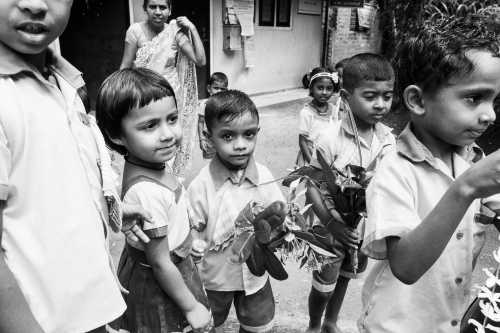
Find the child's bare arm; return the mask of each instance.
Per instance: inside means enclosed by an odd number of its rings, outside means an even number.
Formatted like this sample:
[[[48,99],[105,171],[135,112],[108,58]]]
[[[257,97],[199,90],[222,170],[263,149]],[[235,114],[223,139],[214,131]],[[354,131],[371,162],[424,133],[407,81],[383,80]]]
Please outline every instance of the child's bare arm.
[[[147,259],[152,267],[155,277],[162,289],[168,294],[184,313],[188,321],[194,329],[202,327],[209,323],[211,318],[208,310],[200,303],[196,299],[186,285],[179,271],[170,258],[170,251],[168,243],[168,238],[166,237],[152,239],[145,247]]]
[[[474,199],[487,197],[500,191],[500,149],[478,162],[456,179],[435,207],[415,229],[400,237],[390,237],[386,239],[389,262],[393,273],[398,279],[407,284],[415,283],[437,260],[445,248],[461,220]]]
[[[311,152],[308,145],[307,140],[303,135],[299,135],[299,147],[304,159],[307,163],[310,163],[312,156],[311,157]]]
[[[313,210],[315,214],[325,226],[334,218],[326,206],[324,202],[320,192],[316,186],[308,186],[306,194],[308,200],[312,205]],[[345,245],[356,249],[358,248],[359,240],[355,231],[352,230],[345,225],[341,221],[337,221],[332,223],[328,229],[336,239]]]
[[[128,43],[130,42],[125,42],[124,45],[124,49],[122,59],[120,66],[120,69],[128,68],[132,67],[134,61],[136,56],[137,48],[138,50],[137,45],[133,44]]]
[[[0,332],[19,333],[30,332],[28,333],[44,332],[33,316],[23,295],[12,273],[6,264],[4,257],[3,251],[1,251],[0,256]],[[0,242],[1,244],[3,229],[3,220],[2,215],[5,205],[5,201],[0,200]]]

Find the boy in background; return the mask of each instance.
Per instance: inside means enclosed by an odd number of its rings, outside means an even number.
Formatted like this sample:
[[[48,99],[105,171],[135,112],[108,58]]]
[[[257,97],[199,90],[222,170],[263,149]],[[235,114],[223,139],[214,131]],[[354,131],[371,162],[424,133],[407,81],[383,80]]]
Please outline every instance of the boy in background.
[[[205,123],[205,106],[208,99],[203,99],[205,100],[200,100],[199,110],[198,125],[198,133],[200,148],[202,150],[203,158],[207,159],[211,159],[215,155],[215,151],[211,145],[210,140],[206,138],[207,129]],[[228,78],[224,73],[220,72],[214,72],[210,77],[208,81],[207,88],[207,92],[209,97],[219,92],[228,90]]]

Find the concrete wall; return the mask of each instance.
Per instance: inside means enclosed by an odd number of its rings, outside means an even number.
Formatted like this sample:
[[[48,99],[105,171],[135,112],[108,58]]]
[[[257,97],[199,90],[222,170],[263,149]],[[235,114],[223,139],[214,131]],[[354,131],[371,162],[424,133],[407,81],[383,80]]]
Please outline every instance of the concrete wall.
[[[336,29],[330,30],[330,36],[331,54],[329,54],[330,63],[334,64],[340,60],[362,52],[372,52],[376,53],[380,52],[381,38],[381,33],[379,29],[378,15],[373,25],[373,28],[366,32],[354,31],[350,31],[351,23],[351,8],[338,7],[337,10],[337,14]]]
[[[222,6],[223,0],[212,0],[212,61],[211,71],[223,71],[228,75],[230,87],[242,90],[250,94],[262,93],[300,87],[303,73],[320,64],[321,57],[322,41],[321,16],[317,15],[305,15],[297,13],[298,0],[292,0],[292,28],[255,27],[255,67],[247,69],[244,66],[242,51],[223,51],[222,22]]]

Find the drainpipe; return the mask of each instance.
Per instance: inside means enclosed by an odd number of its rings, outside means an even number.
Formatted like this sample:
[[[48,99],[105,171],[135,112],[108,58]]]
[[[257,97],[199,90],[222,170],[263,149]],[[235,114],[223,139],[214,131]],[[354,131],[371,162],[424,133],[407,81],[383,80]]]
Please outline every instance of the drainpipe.
[[[322,40],[322,49],[321,66],[325,68],[328,64],[327,65],[328,59],[328,51],[330,43],[329,42],[328,25],[329,27],[328,20],[328,5],[329,1],[327,0],[323,0],[322,3],[322,23],[321,21],[323,35]]]

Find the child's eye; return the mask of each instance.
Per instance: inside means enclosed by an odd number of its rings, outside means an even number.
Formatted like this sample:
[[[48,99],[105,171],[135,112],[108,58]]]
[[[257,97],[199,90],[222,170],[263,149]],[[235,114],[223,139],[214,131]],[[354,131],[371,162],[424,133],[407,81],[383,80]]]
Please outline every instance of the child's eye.
[[[170,124],[175,124],[178,120],[178,116],[177,114],[175,115],[170,116],[167,118],[167,122]]]
[[[249,132],[247,132],[245,133],[245,137],[248,139],[253,139],[251,138],[255,137],[256,133],[253,131]]]
[[[465,101],[469,104],[471,105],[475,105],[479,104],[481,100],[481,96],[477,95],[473,95],[465,97]]]
[[[222,137],[223,140],[226,141],[231,141],[232,139],[232,135],[230,134],[223,134]]]
[[[383,96],[385,101],[388,101],[392,99],[393,97],[393,93],[387,93],[389,94],[384,94],[384,96]]]
[[[146,123],[141,126],[140,125],[140,130],[149,130],[153,129],[157,126],[157,122],[149,122],[147,123]]]

